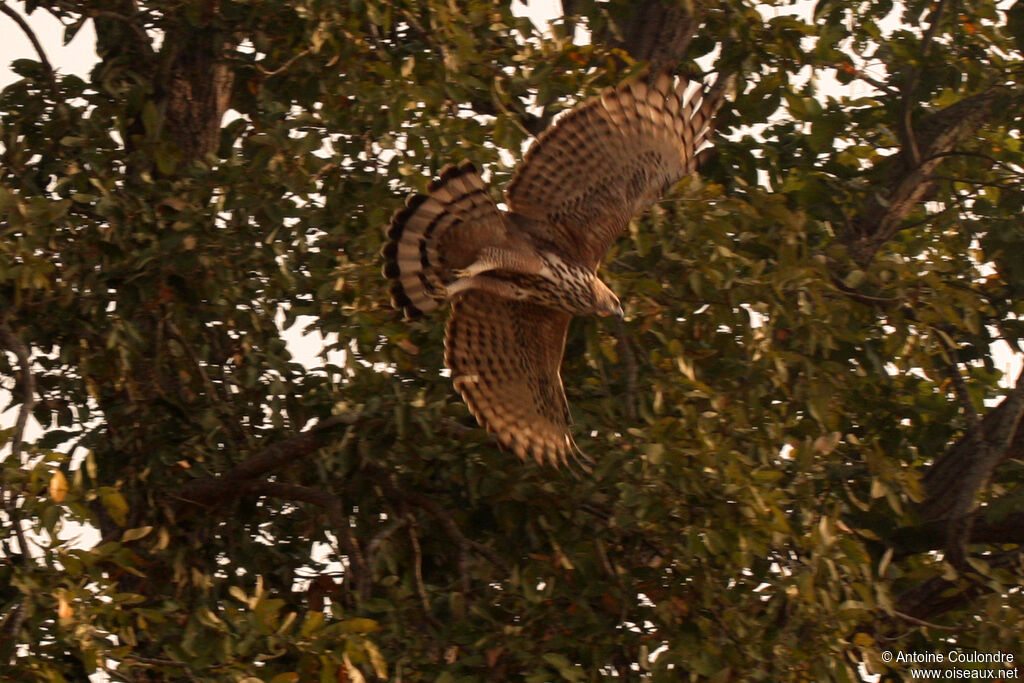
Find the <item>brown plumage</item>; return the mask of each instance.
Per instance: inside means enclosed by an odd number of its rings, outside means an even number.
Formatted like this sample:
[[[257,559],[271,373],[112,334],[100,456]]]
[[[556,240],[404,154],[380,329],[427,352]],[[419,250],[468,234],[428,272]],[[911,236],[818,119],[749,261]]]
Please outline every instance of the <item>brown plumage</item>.
[[[435,310],[446,298],[453,302],[446,333],[446,358],[454,384],[481,425],[518,456],[558,465],[577,450],[569,432],[570,415],[559,372],[571,316],[622,314],[616,296],[596,275],[607,248],[621,235],[636,212],[650,205],[683,177],[696,171],[699,150],[709,141],[724,88],[708,94],[701,88],[689,89],[690,82],[661,74],[650,83],[635,81],[611,88],[561,117],[533,143],[505,192],[509,212],[499,210],[472,163],[446,167],[425,195],[413,195],[391,220],[383,253],[385,276],[391,280],[392,303],[410,318]]]

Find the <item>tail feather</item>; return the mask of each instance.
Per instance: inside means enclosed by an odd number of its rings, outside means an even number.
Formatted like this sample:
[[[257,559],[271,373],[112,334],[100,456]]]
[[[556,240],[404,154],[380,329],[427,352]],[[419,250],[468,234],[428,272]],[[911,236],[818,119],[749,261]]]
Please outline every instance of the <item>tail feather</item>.
[[[470,265],[480,247],[501,242],[507,234],[503,217],[488,193],[486,185],[473,164],[467,161],[455,166],[446,166],[438,178],[430,183],[427,194],[410,196],[405,207],[395,212],[386,231],[388,241],[381,251],[384,262],[382,273],[391,281],[390,290],[392,305],[403,312],[410,319],[436,310],[445,298],[445,285],[451,281],[453,270]]]

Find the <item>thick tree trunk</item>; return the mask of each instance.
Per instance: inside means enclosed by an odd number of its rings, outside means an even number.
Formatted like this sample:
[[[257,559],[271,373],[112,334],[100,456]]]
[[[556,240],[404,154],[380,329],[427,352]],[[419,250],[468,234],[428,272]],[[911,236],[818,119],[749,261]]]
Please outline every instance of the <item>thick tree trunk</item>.
[[[703,10],[699,3],[683,3],[664,0],[642,0],[626,7],[610,8],[606,29],[592,37],[594,42],[624,50],[635,60],[649,62],[652,72],[675,69],[682,59],[703,18]],[[563,13],[570,16],[581,10],[580,0],[562,0]]]
[[[225,57],[230,47],[217,32],[168,36],[168,42],[175,38],[175,47],[165,91],[165,135],[178,145],[182,153],[181,164],[187,164],[217,150],[222,119],[229,105],[235,75]]]

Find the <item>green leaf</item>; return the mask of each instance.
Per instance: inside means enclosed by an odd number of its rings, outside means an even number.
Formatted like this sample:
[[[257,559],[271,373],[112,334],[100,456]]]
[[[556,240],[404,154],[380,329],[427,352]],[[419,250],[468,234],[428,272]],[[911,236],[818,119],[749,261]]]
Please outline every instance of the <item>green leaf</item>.
[[[107,490],[100,495],[100,499],[107,513],[118,526],[124,527],[127,522],[127,515],[130,509],[127,501],[123,494],[114,490]]]

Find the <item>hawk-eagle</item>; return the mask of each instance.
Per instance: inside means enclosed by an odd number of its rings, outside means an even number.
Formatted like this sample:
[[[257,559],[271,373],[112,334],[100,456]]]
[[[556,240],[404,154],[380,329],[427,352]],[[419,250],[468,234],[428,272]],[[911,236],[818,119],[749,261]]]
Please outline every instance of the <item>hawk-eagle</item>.
[[[481,425],[518,456],[558,466],[577,450],[569,431],[570,413],[559,373],[569,322],[574,315],[622,315],[618,298],[596,275],[605,252],[627,227],[632,215],[654,202],[683,177],[696,171],[699,153],[709,140],[724,88],[707,90],[663,73],[652,79],[626,82],[574,108],[542,133],[530,148],[504,193],[507,212],[499,209],[472,163],[446,167],[424,195],[412,195],[388,225],[383,274],[391,280],[392,304],[411,318],[434,310],[447,299],[453,307],[446,331],[445,356],[454,384]]]

